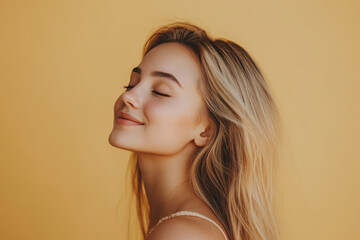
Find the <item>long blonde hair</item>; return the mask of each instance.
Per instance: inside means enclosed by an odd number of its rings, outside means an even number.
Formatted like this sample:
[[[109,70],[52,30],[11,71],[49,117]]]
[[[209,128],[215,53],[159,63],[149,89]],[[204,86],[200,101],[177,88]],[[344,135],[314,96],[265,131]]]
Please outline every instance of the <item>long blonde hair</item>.
[[[279,239],[278,222],[274,211],[273,196],[273,179],[281,137],[280,116],[270,89],[259,68],[254,61],[242,47],[232,41],[224,39],[213,39],[202,29],[188,22],[176,22],[162,27],[155,31],[146,42],[143,51],[143,57],[153,48],[160,44],[168,42],[178,42],[190,48],[197,56],[201,65],[202,78],[198,86],[206,106],[205,114],[215,127],[215,134],[207,145],[199,149],[190,161],[189,179],[194,191],[214,212],[226,230],[230,239],[235,240],[254,240],[263,239],[272,240]],[[129,164],[132,175],[132,186],[137,202],[137,212],[143,239],[145,238],[149,221],[149,207],[146,197],[143,181],[136,155],[133,151]]]

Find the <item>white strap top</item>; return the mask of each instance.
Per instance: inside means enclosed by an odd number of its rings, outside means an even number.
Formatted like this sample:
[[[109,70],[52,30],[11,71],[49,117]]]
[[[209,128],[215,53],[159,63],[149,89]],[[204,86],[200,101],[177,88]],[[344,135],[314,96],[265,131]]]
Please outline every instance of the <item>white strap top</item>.
[[[219,228],[219,229],[222,233],[225,239],[228,240],[226,235],[219,225],[215,222],[209,218],[203,215],[196,212],[186,211],[180,211],[175,213],[174,213],[159,220],[159,222],[153,227],[152,227],[146,236],[147,237],[153,231],[155,227],[161,223],[169,218],[177,216],[187,215],[199,217],[209,221],[214,224],[215,224],[215,226]]]

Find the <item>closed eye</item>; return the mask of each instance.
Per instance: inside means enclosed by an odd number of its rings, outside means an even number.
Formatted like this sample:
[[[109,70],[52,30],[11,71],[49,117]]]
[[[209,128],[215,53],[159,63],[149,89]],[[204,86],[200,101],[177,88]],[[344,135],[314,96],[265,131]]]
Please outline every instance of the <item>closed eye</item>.
[[[169,97],[169,95],[165,94],[155,91],[152,92],[156,94],[157,94],[157,95]]]
[[[129,85],[128,86],[124,86],[125,89],[130,89],[134,87]]]
[[[155,91],[152,92],[154,93],[161,96],[169,97],[169,95]],[[129,86],[124,86],[124,88],[129,89],[133,88],[134,86],[127,85]]]

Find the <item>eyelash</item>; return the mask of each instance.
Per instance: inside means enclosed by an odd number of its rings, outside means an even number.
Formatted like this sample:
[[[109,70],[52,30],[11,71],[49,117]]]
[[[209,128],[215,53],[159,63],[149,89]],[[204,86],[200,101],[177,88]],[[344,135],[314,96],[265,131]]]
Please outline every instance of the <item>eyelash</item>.
[[[162,96],[169,97],[169,95],[165,94],[155,91],[152,91],[156,94]],[[129,85],[128,86],[124,86],[125,89],[130,89],[134,87]]]

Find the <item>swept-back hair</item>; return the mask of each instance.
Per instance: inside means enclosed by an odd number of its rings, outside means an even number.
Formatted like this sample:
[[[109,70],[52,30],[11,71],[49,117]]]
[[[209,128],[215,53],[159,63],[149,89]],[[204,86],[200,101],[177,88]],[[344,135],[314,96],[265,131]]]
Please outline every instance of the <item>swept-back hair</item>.
[[[212,38],[202,29],[188,22],[176,22],[161,27],[152,34],[145,43],[143,51],[143,57],[152,49],[161,43],[176,42],[186,46],[195,53],[199,61],[202,75],[197,87],[201,93],[206,107],[201,115],[208,117],[213,125],[214,133],[207,145],[199,149],[190,161],[189,181],[195,193],[209,206],[219,219],[232,240],[271,240],[280,239],[277,215],[274,210],[273,191],[275,167],[279,154],[279,145],[281,141],[281,119],[269,86],[259,68],[251,57],[242,47],[230,40]],[[132,186],[137,202],[137,212],[143,238],[146,234],[149,221],[149,206],[147,201],[140,169],[136,154],[132,152],[129,164],[132,175]]]

